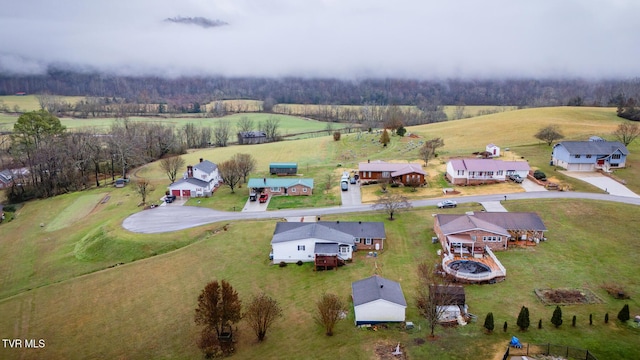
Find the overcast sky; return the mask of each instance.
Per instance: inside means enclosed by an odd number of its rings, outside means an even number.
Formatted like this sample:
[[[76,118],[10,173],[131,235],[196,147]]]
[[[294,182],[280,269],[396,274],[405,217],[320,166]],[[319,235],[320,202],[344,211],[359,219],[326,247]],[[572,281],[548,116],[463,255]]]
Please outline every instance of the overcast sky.
[[[270,0],[0,0],[0,72],[42,72],[50,62],[132,75],[138,74],[170,76],[189,75],[338,77],[342,78],[395,77],[428,79],[437,78],[550,77],[627,78],[640,76],[640,0]],[[163,21],[178,16],[183,17],[200,17],[227,22],[225,26],[204,28],[196,25]]]

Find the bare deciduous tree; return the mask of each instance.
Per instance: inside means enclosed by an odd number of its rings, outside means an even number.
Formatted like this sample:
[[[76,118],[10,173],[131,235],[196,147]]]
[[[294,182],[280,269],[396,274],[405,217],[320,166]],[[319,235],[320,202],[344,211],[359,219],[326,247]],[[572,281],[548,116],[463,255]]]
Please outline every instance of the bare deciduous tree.
[[[242,116],[240,120],[238,122],[236,126],[237,126],[237,132],[246,132],[254,130],[254,121],[252,120],[247,116]]]
[[[236,160],[233,158],[223,162],[217,165],[224,184],[230,187],[232,193],[235,193],[235,188],[243,178],[243,174]]]
[[[219,120],[216,124],[213,130],[214,144],[219,147],[227,147],[229,137],[231,133],[231,126],[229,121],[223,120]]]
[[[438,137],[439,138],[434,138],[426,141],[419,151],[422,161],[423,159],[427,167],[429,160],[435,157],[437,149],[444,146],[444,140]]]
[[[436,326],[438,325],[440,319],[446,310],[445,306],[453,303],[456,296],[456,287],[446,280],[446,278],[440,275],[435,272],[436,267],[428,263],[424,262],[419,264],[417,269],[419,282],[416,294],[416,305],[420,313],[427,321],[430,331],[430,337],[434,336]]]
[[[149,182],[149,180],[143,178],[141,179],[136,181],[135,186],[135,190],[140,196],[143,207],[146,203],[147,196],[154,190],[155,190],[154,186]]]
[[[384,193],[378,197],[378,199],[373,206],[374,209],[381,209],[385,211],[389,217],[390,220],[394,220],[393,216],[397,213],[411,208],[412,206],[406,197],[400,194],[394,193]]]
[[[534,136],[538,139],[545,142],[550,146],[555,141],[564,138],[564,135],[560,131],[558,125],[549,125],[539,130]]]
[[[243,183],[247,183],[247,176],[256,169],[257,161],[250,154],[236,153],[233,158],[236,162],[237,168],[238,166],[238,170],[242,175]]]
[[[282,317],[282,310],[278,304],[278,302],[264,293],[259,294],[261,295],[254,296],[250,302],[246,311],[243,316],[253,330],[259,341],[263,341],[267,331],[278,318]]]
[[[335,294],[325,293],[316,304],[318,312],[317,313],[315,319],[318,324],[324,327],[327,336],[332,336],[335,325],[344,315],[346,311],[346,307],[343,301]]]
[[[274,117],[269,117],[265,122],[263,125],[261,122],[261,130],[266,133],[267,139],[269,142],[277,141],[279,137],[279,126],[280,120]]]
[[[618,125],[617,129],[613,133],[618,141],[622,142],[626,147],[633,142],[640,134],[640,126],[636,123],[632,123],[626,122]]]
[[[173,157],[165,158],[160,161],[160,167],[167,175],[172,184],[174,183],[177,177],[178,171],[183,168],[186,162],[182,157],[178,156]]]

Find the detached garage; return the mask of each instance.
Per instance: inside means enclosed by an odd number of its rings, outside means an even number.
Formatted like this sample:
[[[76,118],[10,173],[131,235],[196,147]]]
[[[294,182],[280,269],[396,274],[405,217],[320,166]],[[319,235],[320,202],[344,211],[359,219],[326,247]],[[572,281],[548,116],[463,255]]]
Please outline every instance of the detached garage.
[[[406,301],[399,283],[374,275],[374,276],[361,280],[352,283],[352,294],[355,316],[355,323],[357,326],[391,322],[405,322],[405,312],[407,305]]]

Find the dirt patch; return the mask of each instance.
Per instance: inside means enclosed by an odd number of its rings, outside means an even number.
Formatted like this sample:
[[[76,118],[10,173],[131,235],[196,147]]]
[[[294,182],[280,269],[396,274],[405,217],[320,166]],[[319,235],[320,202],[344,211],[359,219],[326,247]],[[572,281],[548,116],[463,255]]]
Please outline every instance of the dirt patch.
[[[378,342],[375,347],[376,359],[381,360],[387,360],[408,359],[405,347],[400,343]]]
[[[542,302],[546,305],[565,305],[588,304],[604,303],[602,302],[604,301],[588,289],[534,289],[535,293]]]

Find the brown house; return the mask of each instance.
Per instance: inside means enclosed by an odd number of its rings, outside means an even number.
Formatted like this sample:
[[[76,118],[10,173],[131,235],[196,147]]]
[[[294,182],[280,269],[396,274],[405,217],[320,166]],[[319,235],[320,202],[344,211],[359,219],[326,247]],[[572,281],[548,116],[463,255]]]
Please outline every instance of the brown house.
[[[358,171],[360,181],[365,184],[367,183],[374,182],[386,181],[394,183],[400,183],[407,186],[415,184],[421,185],[425,183],[425,178],[427,174],[422,168],[422,165],[418,163],[389,163],[382,161],[374,161],[372,162],[360,163]]]
[[[522,242],[533,245],[544,239],[544,233],[547,229],[538,215],[534,213],[494,212],[480,212],[460,215],[454,214],[436,214],[434,221],[434,230],[444,250],[449,254],[477,256],[482,256],[485,246],[493,250],[505,250],[510,243]]]
[[[257,193],[266,193],[270,195],[307,196],[312,195],[314,186],[314,180],[309,178],[250,178],[247,184],[248,187]]]

